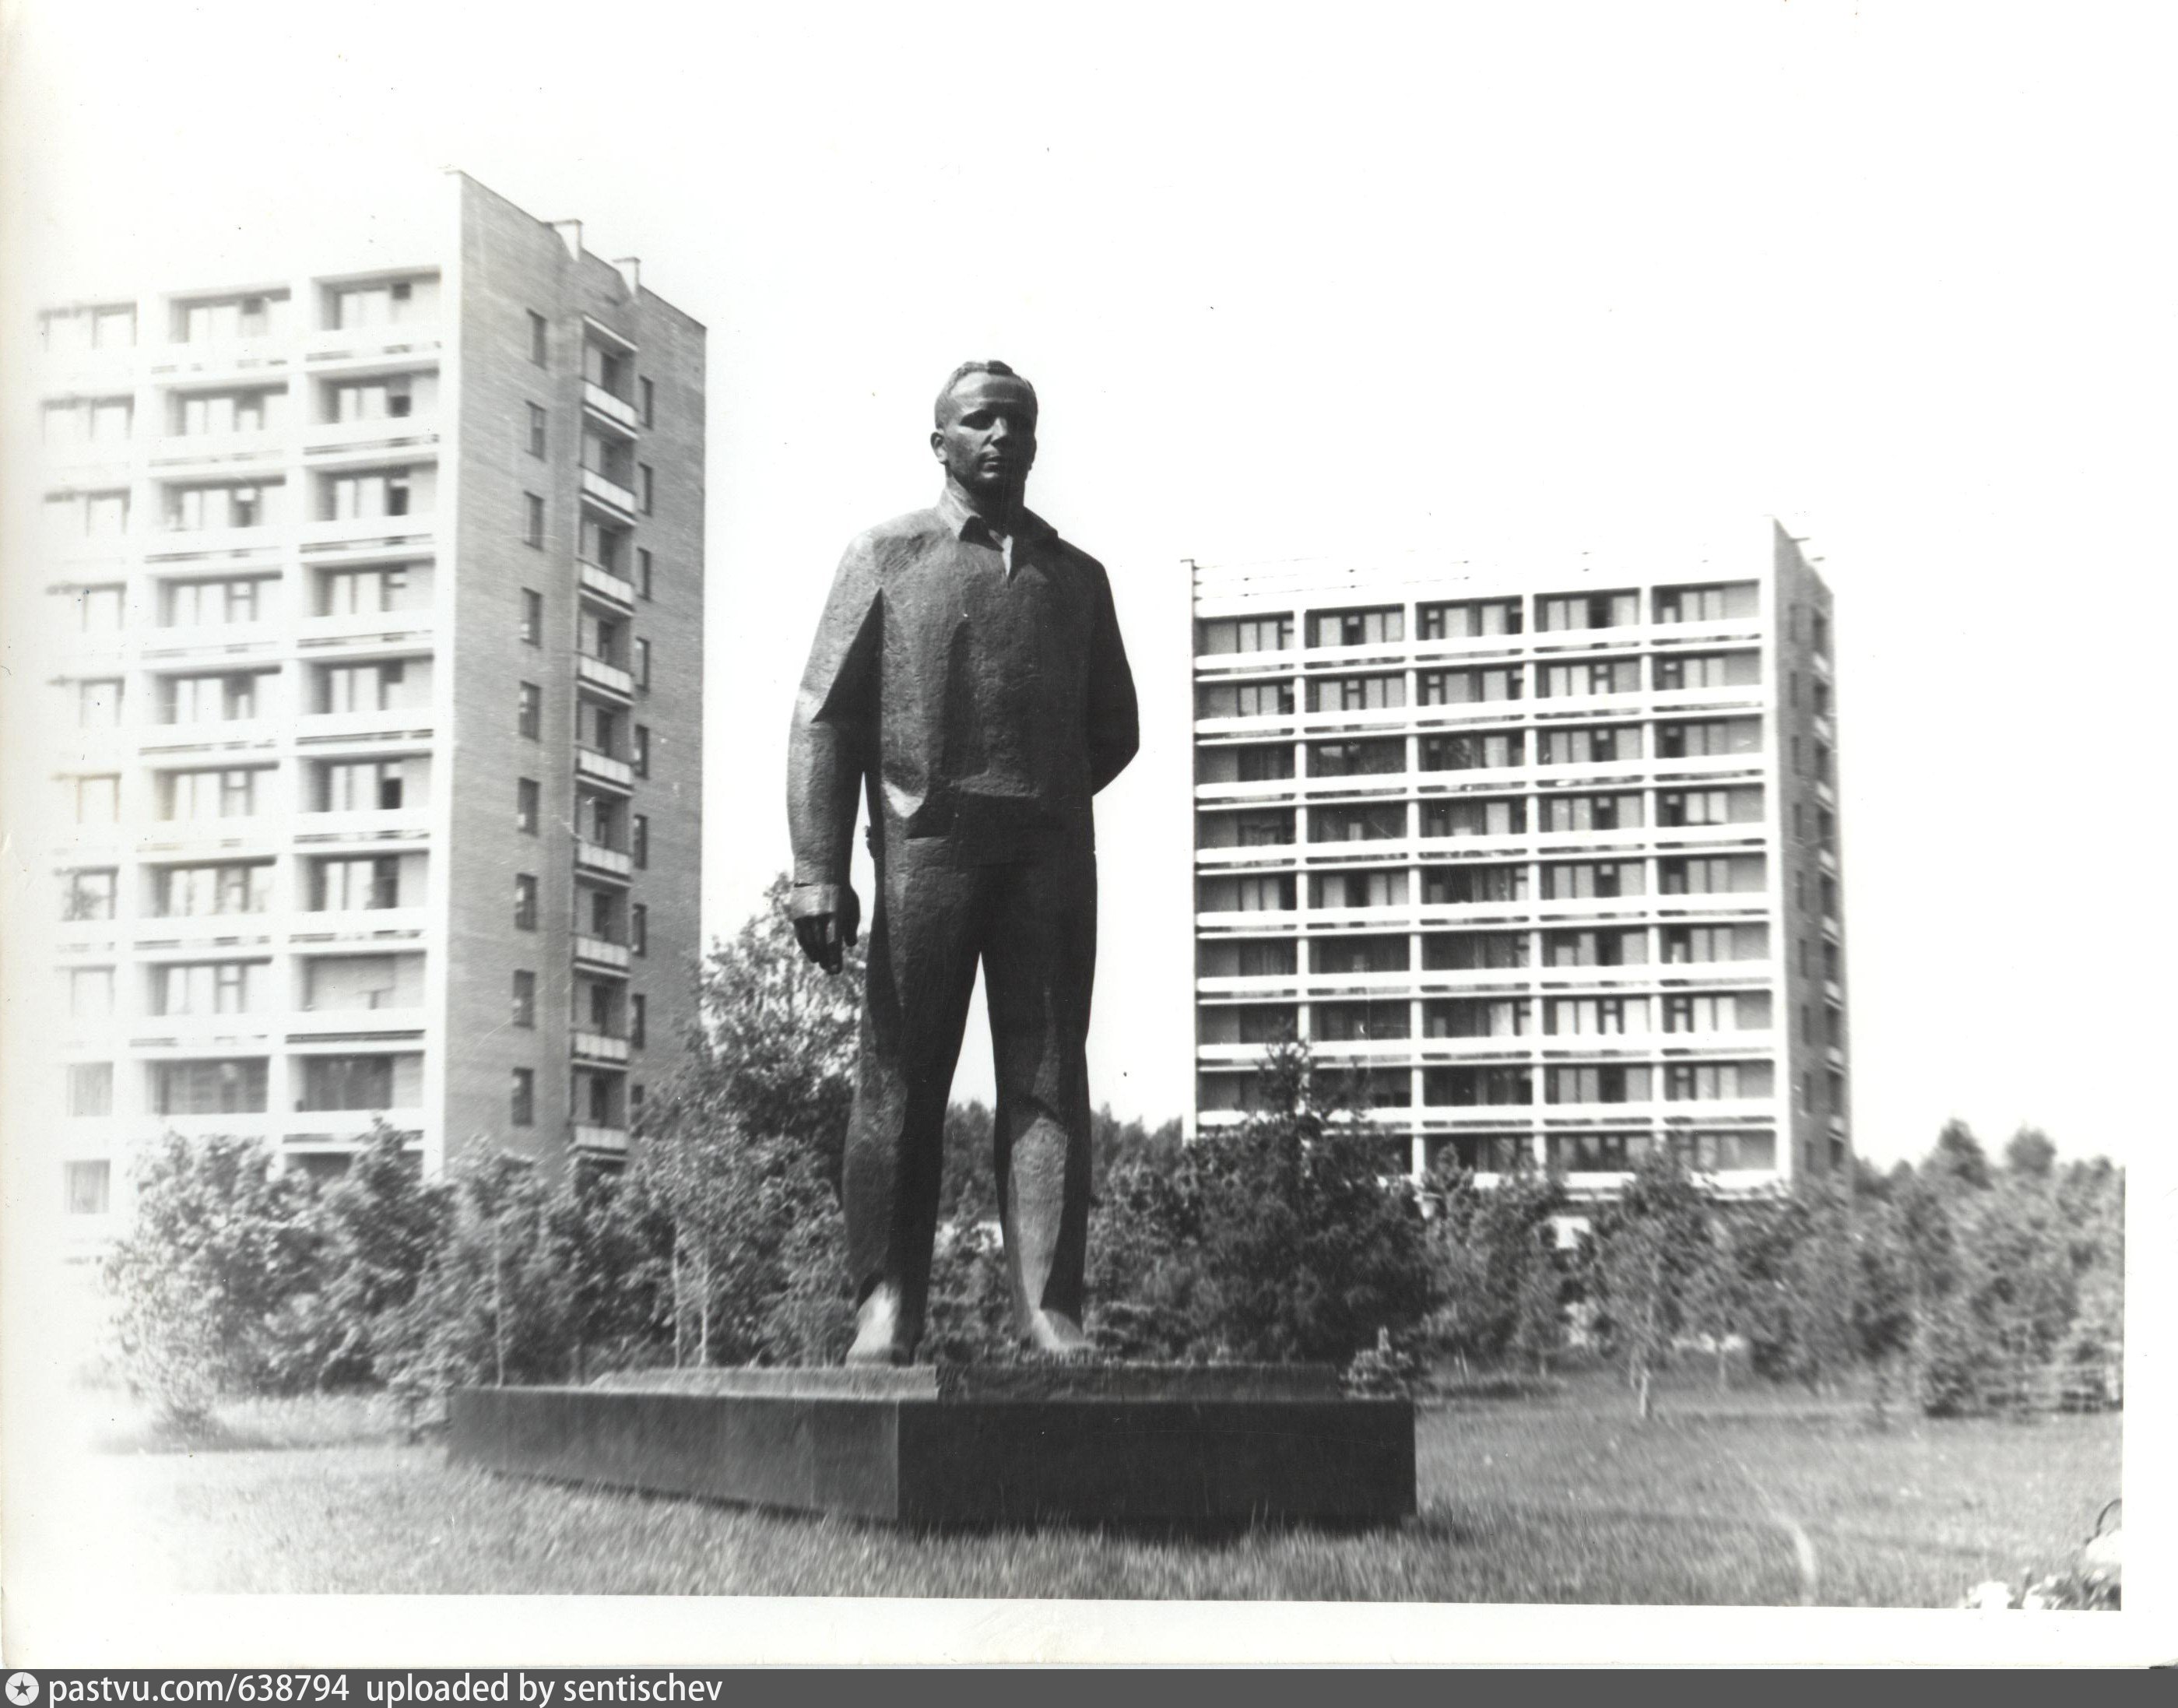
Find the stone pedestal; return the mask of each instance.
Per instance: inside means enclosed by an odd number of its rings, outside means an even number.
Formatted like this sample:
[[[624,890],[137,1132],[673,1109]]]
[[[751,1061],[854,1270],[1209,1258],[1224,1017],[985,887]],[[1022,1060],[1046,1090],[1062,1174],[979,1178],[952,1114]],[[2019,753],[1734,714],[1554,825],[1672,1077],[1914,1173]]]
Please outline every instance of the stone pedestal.
[[[451,1407],[451,1461],[506,1473],[922,1525],[1069,1522],[1229,1525],[1257,1520],[1352,1524],[1392,1523],[1415,1512],[1414,1418],[1409,1401],[1342,1398],[1331,1366],[1083,1365],[918,1367],[901,1370],[715,1370],[644,1372],[584,1388],[473,1388],[456,1393]]]

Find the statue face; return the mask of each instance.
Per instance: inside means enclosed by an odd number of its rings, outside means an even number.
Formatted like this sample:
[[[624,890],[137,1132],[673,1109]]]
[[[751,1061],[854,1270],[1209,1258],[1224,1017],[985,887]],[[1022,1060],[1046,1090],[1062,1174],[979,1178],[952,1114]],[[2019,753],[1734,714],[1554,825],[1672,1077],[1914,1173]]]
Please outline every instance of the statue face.
[[[948,396],[943,422],[930,435],[933,450],[953,480],[971,496],[999,501],[1018,494],[1033,463],[1037,449],[1034,394],[1017,378],[985,374],[970,374]]]

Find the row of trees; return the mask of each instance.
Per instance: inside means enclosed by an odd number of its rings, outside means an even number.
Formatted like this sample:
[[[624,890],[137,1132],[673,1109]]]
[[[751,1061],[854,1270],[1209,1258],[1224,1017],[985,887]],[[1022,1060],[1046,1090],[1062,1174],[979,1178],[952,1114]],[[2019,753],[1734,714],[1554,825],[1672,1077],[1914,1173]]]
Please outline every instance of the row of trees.
[[[1737,1358],[1760,1376],[1830,1388],[1856,1379],[1938,1414],[2112,1399],[2121,1335],[2123,1174],[2102,1162],[2059,1166],[2046,1138],[2022,1133],[1998,1164],[1955,1125],[1924,1163],[1748,1202],[1716,1200],[1666,1153],[1646,1158],[1615,1204],[1584,1210],[1551,1174],[1518,1173],[1485,1190],[1456,1168],[1414,1187],[1386,1168],[1301,1046],[1267,1052],[1260,1112],[1244,1126],[1182,1146],[1178,1128],[1097,1121],[1090,1330],[1107,1354],[1139,1359],[1365,1360],[1377,1379],[1436,1366],[1537,1374],[1573,1354],[1619,1358],[1644,1411],[1657,1371],[1695,1348],[1728,1380]],[[134,1229],[109,1257],[121,1344],[131,1377],[179,1411],[202,1410],[219,1391],[382,1383],[417,1396],[464,1382],[568,1381],[623,1365],[828,1361],[842,1351],[851,1327],[836,1188],[851,1081],[860,961],[835,980],[810,968],[794,945],[781,883],[760,915],[703,969],[703,1024],[686,1069],[652,1099],[627,1170],[552,1174],[479,1147],[427,1182],[392,1133],[376,1134],[342,1179],[321,1191],[246,1141],[165,1141],[144,1158]],[[927,1355],[960,1360],[1013,1356],[991,1184],[989,1110],[967,1103],[949,1118]]]

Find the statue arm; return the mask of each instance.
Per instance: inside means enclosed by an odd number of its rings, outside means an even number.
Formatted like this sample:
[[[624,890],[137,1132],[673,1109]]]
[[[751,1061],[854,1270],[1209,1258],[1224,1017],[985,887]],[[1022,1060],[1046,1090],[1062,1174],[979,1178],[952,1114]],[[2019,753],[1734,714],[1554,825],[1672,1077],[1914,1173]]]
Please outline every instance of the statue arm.
[[[880,594],[873,563],[865,544],[851,545],[839,567],[798,692],[788,755],[788,816],[794,856],[793,888],[789,907],[800,931],[805,920],[816,928],[802,933],[806,946],[829,939],[830,955],[813,951],[813,957],[835,967],[840,939],[852,943],[860,908],[849,884],[852,840],[865,772],[874,756],[876,674],[880,624]],[[840,929],[833,935],[825,928],[835,919]]]
[[[1120,634],[1108,579],[1099,570],[1095,625],[1092,634],[1088,671],[1089,712],[1087,722],[1092,793],[1103,790],[1134,758],[1139,747],[1139,715],[1136,690]]]

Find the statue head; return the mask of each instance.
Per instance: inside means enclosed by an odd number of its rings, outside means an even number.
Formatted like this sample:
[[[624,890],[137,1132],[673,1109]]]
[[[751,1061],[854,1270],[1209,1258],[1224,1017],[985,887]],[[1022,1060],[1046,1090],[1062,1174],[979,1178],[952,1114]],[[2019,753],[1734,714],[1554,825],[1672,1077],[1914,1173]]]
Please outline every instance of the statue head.
[[[1036,456],[1038,405],[1034,388],[1004,362],[988,360],[964,363],[948,377],[936,400],[931,446],[955,485],[977,505],[1009,507],[1018,501]]]

